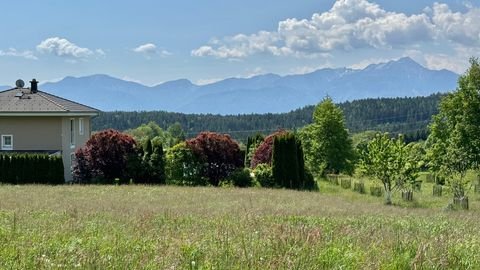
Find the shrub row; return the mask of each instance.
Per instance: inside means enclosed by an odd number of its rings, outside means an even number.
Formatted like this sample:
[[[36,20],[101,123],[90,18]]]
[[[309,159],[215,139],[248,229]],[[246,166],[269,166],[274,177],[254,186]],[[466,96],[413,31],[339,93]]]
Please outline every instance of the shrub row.
[[[64,168],[61,156],[50,156],[45,154],[10,153],[12,154],[0,154],[0,183],[17,184],[64,184]]]

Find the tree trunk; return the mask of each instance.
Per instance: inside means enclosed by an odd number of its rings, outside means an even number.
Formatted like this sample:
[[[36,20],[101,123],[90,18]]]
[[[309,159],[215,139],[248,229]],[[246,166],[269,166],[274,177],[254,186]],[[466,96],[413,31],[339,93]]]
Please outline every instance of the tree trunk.
[[[387,189],[385,193],[385,204],[388,205],[392,205],[392,197],[391,190],[389,190]]]

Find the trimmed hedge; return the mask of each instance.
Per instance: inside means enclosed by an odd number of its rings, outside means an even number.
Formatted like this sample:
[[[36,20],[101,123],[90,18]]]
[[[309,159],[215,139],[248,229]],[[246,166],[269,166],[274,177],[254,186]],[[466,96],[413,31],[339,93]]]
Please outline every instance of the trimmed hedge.
[[[50,156],[46,154],[16,153],[0,153],[0,183],[13,184],[62,184],[65,182],[64,177],[64,168],[61,156]]]

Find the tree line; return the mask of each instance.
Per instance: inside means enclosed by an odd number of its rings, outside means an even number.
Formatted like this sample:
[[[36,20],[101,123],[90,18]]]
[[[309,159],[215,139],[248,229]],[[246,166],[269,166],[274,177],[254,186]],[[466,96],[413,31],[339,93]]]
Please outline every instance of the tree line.
[[[136,128],[141,125],[151,122],[155,122],[164,130],[177,123],[184,132],[184,136],[192,138],[202,131],[209,131],[229,134],[235,139],[245,143],[248,137],[258,133],[269,134],[279,129],[285,129],[296,130],[312,123],[312,115],[316,106],[307,106],[287,113],[277,114],[259,114],[229,115],[225,116],[209,114],[189,114],[155,111],[125,112],[121,111],[111,112],[101,112],[99,116],[93,119],[93,130],[102,130],[110,128],[123,131]],[[344,113],[346,126],[350,133],[356,133],[368,130],[374,130],[388,132],[395,134],[404,134],[407,141],[416,141],[428,137],[427,126],[432,116],[438,113],[438,105],[444,94],[434,94],[427,97],[388,98],[366,99],[336,104]]]

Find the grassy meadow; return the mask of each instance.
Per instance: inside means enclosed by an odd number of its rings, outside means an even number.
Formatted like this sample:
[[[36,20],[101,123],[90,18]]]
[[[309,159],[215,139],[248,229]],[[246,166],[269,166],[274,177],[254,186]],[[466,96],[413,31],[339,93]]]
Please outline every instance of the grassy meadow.
[[[7,269],[480,269],[480,196],[470,194],[470,211],[445,211],[445,207],[451,199],[450,193],[439,198],[431,196],[432,184],[424,184],[420,193],[414,193],[414,202],[402,202],[397,192],[394,198],[394,206],[383,205],[383,198],[354,192],[321,180],[319,192],[306,192],[253,188],[246,189],[226,188],[197,188],[162,186],[18,186],[4,185],[0,187],[0,269]]]

